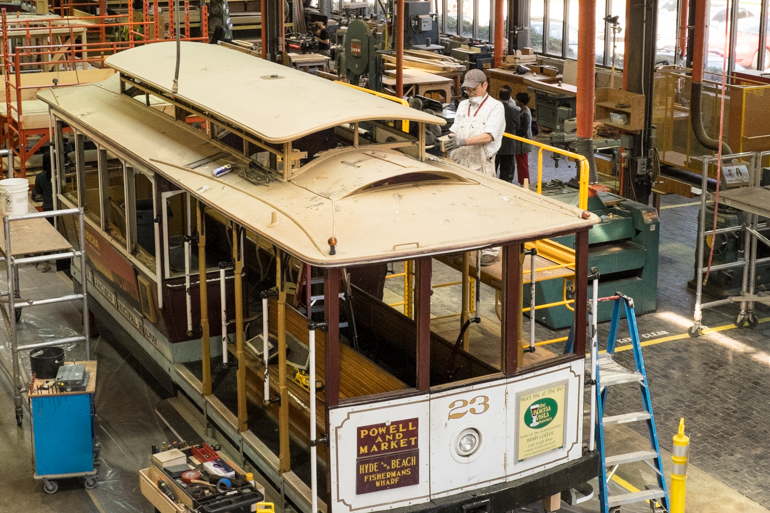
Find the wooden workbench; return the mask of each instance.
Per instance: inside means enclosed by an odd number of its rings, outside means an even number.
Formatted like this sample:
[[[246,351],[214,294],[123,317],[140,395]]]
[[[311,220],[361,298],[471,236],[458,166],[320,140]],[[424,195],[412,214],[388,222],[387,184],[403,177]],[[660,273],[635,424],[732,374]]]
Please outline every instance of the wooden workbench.
[[[553,76],[545,74],[533,73],[529,73],[521,75],[512,70],[497,68],[487,70],[487,74],[489,78],[489,94],[497,99],[500,88],[504,85],[511,87],[512,93],[512,99],[519,92],[527,92],[529,88],[535,89],[572,96],[576,96],[577,92],[576,86],[571,85],[561,82],[562,76],[560,75]]]
[[[452,89],[453,79],[416,69],[404,69],[403,76],[404,96],[414,96],[418,95],[425,96],[433,92],[438,92],[443,96],[442,103],[448,103],[452,101]],[[395,90],[396,79],[395,76],[387,76],[383,78],[383,85]]]

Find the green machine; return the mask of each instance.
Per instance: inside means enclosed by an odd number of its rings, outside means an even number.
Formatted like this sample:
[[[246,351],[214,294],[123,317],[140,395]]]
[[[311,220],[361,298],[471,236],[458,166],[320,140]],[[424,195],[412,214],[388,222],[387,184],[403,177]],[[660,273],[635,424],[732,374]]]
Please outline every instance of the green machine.
[[[368,89],[382,92],[382,77],[383,73],[381,60],[376,53],[378,45],[376,36],[365,21],[359,20],[352,20],[348,26],[344,44],[344,53],[337,65],[341,75],[345,75],[351,85],[359,85],[361,76],[366,75],[368,79]]]
[[[659,242],[659,221],[657,212],[654,208],[608,192],[600,192],[588,198],[588,210],[600,217],[602,221],[589,231],[589,268],[596,267],[600,274],[598,297],[608,296],[621,292],[633,298],[638,314],[656,310]],[[543,195],[574,206],[578,206],[578,187],[576,182],[553,181],[543,185]],[[573,321],[573,312],[563,305],[536,311],[536,320],[552,329],[569,327]],[[562,301],[564,293],[562,279],[537,282],[536,287],[536,305]],[[601,302],[599,306],[599,321],[608,321],[612,316],[612,302]],[[574,249],[575,236],[557,237],[552,240]],[[525,307],[529,306],[529,294],[524,294]],[[569,286],[568,295],[573,289]]]

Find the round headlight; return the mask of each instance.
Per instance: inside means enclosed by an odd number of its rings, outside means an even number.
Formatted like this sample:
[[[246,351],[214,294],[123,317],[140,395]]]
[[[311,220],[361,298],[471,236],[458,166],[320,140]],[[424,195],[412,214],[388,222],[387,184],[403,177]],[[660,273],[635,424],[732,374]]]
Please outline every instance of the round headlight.
[[[470,428],[463,431],[458,438],[456,449],[457,454],[464,457],[470,456],[477,451],[480,445],[481,439],[479,432],[476,429]]]

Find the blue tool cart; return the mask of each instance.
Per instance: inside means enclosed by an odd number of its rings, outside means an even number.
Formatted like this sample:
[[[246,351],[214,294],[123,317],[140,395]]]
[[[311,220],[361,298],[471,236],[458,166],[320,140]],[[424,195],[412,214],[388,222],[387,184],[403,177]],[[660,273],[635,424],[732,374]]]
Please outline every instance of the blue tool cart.
[[[48,493],[55,493],[58,489],[57,479],[81,477],[85,477],[85,487],[91,489],[96,487],[98,483],[97,471],[95,464],[99,457],[99,448],[94,439],[94,398],[97,364],[95,361],[74,362],[84,366],[89,378],[82,390],[55,386],[55,380],[35,379],[30,386],[29,397],[32,415],[32,435],[35,474],[33,478],[45,481],[44,490]]]

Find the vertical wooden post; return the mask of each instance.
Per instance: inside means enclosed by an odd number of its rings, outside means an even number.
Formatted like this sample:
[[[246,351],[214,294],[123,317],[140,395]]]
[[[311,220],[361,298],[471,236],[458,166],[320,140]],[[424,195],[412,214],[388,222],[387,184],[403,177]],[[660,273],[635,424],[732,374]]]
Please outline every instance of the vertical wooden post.
[[[576,257],[575,272],[575,280],[573,283],[575,294],[574,313],[575,317],[574,343],[575,353],[582,356],[586,354],[586,338],[587,304],[588,258],[589,242],[588,230],[583,230],[576,233],[575,253]]]
[[[470,305],[472,300],[471,296],[470,281],[470,252],[462,252],[462,279],[461,288],[462,302],[460,322],[460,328],[465,325],[465,323],[470,317]],[[468,328],[463,335],[463,350],[469,351],[470,337],[470,331]]]
[[[430,325],[430,318],[432,263],[432,257],[424,257],[415,260],[417,277],[415,318],[416,322],[416,343],[417,367],[416,386],[419,391],[428,391],[430,387],[430,340],[431,336]]]
[[[339,403],[340,372],[339,359],[339,312],[340,274],[340,269],[324,269],[324,318],[327,324],[327,330],[325,340],[324,369],[325,377],[325,418],[326,436],[330,439],[335,435],[330,427],[329,409]],[[332,483],[331,468],[327,460],[326,472],[327,490],[331,490]],[[331,504],[331,493],[327,493],[327,504]]]
[[[340,380],[339,353],[339,312],[340,274],[340,269],[326,269],[324,284],[324,315],[328,328],[326,335],[325,362],[325,383],[326,407],[336,406],[339,401],[339,384]],[[328,408],[327,410],[327,423],[328,421]]]
[[[508,376],[514,375],[519,362],[520,350],[521,317],[522,285],[522,271],[521,254],[522,244],[513,244],[502,247],[502,367],[503,373]]]
[[[211,375],[210,350],[210,331],[208,315],[207,290],[206,253],[206,239],[204,209],[204,205],[197,201],[197,218],[199,265],[199,295],[201,327],[202,361],[202,381],[203,395],[206,396],[212,394]]]
[[[281,250],[276,250],[276,283],[278,292],[277,309],[277,325],[278,353],[279,359],[278,364],[279,378],[278,391],[280,400],[279,413],[279,470],[282,474],[291,470],[289,436],[289,398],[287,386],[286,333],[286,293],[283,286],[281,261],[283,256]]]
[[[240,240],[241,228],[233,222],[232,231],[232,237],[233,245],[232,252],[234,263],[234,293],[235,315],[236,347],[237,371],[236,376],[237,380],[238,432],[242,432],[248,429],[248,420],[246,396],[246,365],[244,353],[243,306],[243,293],[242,272],[243,266]]]

